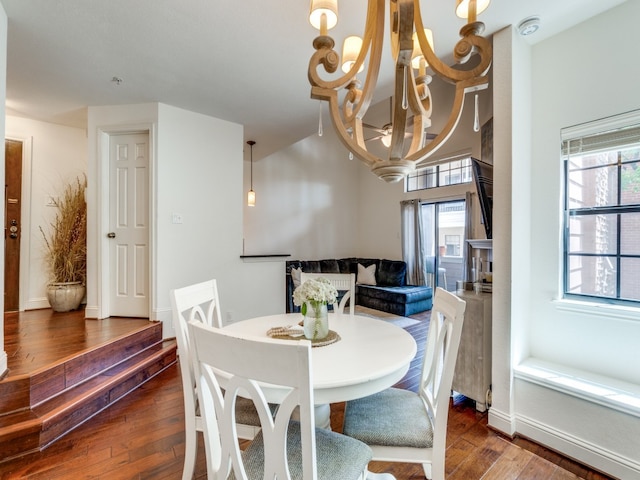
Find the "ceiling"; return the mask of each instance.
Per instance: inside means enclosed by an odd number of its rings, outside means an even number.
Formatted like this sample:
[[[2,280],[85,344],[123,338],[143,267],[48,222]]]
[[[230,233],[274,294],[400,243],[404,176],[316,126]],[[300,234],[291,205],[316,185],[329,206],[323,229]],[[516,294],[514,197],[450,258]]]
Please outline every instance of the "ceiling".
[[[87,106],[160,102],[244,125],[244,140],[255,140],[254,160],[258,160],[313,133],[318,125],[318,102],[311,100],[307,72],[308,61],[313,52],[312,42],[317,33],[308,22],[309,0],[0,0],[8,16],[7,114],[85,128]],[[588,18],[623,2],[618,0],[493,0],[488,10],[478,18],[486,24],[486,33],[492,34],[531,15],[540,15],[542,25],[539,31],[525,39],[530,43],[538,42]],[[454,15],[455,0],[421,0],[424,23],[434,31],[436,53],[446,60],[465,22]],[[365,0],[343,0],[339,5],[339,25],[329,32],[336,40],[338,51],[345,35],[362,33],[366,8]],[[392,61],[387,53],[378,83],[381,87],[373,102],[385,101],[391,91]]]

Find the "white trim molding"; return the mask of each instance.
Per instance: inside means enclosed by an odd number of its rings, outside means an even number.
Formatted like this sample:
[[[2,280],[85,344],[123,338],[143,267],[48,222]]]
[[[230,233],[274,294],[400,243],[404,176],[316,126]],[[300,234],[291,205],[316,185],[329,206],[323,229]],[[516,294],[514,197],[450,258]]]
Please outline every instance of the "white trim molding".
[[[634,416],[640,417],[640,386],[605,377],[576,369],[529,357],[514,369],[516,378],[548,388]]]
[[[511,437],[515,436],[516,430],[516,421],[515,417],[497,409],[493,407],[490,407],[488,415],[488,422],[489,426]]]
[[[585,463],[598,470],[602,471],[608,475],[614,475],[618,478],[628,480],[640,480],[640,463],[637,461],[563,431],[554,428],[549,425],[523,415],[516,415],[517,430],[519,435],[533,440],[580,462]]]
[[[627,480],[640,480],[640,438],[637,434],[640,423],[640,386],[589,372],[535,358],[528,358],[514,368],[516,405],[515,420],[517,433],[614,477]]]

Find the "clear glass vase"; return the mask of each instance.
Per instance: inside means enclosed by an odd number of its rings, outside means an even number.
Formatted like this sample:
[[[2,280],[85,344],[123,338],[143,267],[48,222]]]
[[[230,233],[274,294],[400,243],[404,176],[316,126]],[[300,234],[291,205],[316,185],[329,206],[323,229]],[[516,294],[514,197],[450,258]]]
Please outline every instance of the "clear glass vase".
[[[327,303],[321,302],[306,302],[306,312],[303,323],[305,337],[310,340],[321,340],[327,337],[329,332]]]

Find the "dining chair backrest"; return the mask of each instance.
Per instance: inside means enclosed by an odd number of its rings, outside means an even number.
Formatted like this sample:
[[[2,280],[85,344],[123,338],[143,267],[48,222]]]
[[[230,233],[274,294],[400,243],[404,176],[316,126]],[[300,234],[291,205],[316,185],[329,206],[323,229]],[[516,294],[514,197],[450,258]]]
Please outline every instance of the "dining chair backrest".
[[[355,310],[355,279],[356,277],[354,273],[315,273],[301,272],[300,277],[301,284],[309,279],[324,278],[328,280],[339,292],[344,292],[344,294],[338,303],[333,306],[335,314],[336,313],[342,314],[348,300],[349,306],[349,314],[353,315]]]
[[[193,320],[198,321],[206,325],[218,328],[222,327],[220,304],[216,279],[206,281],[172,290],[170,295],[172,307],[173,325],[176,336],[183,390],[185,413],[185,459],[183,471],[183,480],[191,479],[194,471],[197,452],[197,432],[203,430],[196,391],[196,381],[192,359],[192,341],[189,333],[188,322]],[[253,406],[247,402],[241,402],[238,407],[238,415],[241,419],[239,426],[239,438],[246,439],[252,439],[259,429]]]
[[[451,388],[466,306],[466,302],[441,288],[436,288],[425,347],[422,371],[418,392],[393,387],[369,396],[348,401],[345,406],[343,433],[364,442],[372,448],[374,460],[422,464],[426,479],[435,480],[445,480],[445,470],[446,432]]]
[[[423,363],[423,368],[419,393],[426,405],[427,411],[433,422],[434,450],[441,446],[443,457],[446,440],[446,428],[448,419],[449,403],[453,378],[466,307],[466,301],[439,287],[435,290]]]
[[[243,458],[252,457],[249,453],[255,441],[243,452],[237,439],[234,405],[239,395],[250,398],[254,403],[261,421],[261,432],[258,437],[263,443],[260,458],[264,471],[256,478],[269,478],[288,479],[287,444],[287,432],[290,428],[290,418],[295,409],[299,409],[299,422],[302,459],[302,478],[316,480],[315,420],[313,407],[314,401],[311,379],[311,343],[306,340],[295,341],[266,338],[251,338],[235,336],[223,329],[217,329],[193,321],[189,323],[194,351],[194,367],[197,376],[198,392],[203,417],[208,474],[208,478],[225,478],[232,469],[236,478],[246,479],[245,471],[255,469],[255,457],[252,462],[243,463]],[[265,398],[264,387],[282,386],[281,403],[274,416]],[[220,384],[221,372],[225,372],[223,389]]]

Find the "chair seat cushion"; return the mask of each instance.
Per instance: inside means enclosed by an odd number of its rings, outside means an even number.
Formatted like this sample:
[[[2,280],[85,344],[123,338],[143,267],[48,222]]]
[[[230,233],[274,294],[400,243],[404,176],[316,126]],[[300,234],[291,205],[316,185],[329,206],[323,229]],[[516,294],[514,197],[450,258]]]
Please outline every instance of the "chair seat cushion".
[[[377,445],[422,448],[430,448],[433,444],[433,431],[432,424],[422,400],[417,393],[393,387],[373,395],[347,402],[344,417],[343,433],[359,440],[369,445]]]
[[[317,475],[318,480],[343,480],[358,479],[365,470],[372,457],[372,450],[362,442],[329,430],[316,428],[316,439]],[[287,434],[287,454],[290,473],[293,480],[303,480],[301,447],[300,440],[300,423],[291,420]],[[264,451],[262,430],[243,452],[243,460],[248,478],[252,480],[263,480]],[[230,479],[236,479],[232,472]]]

